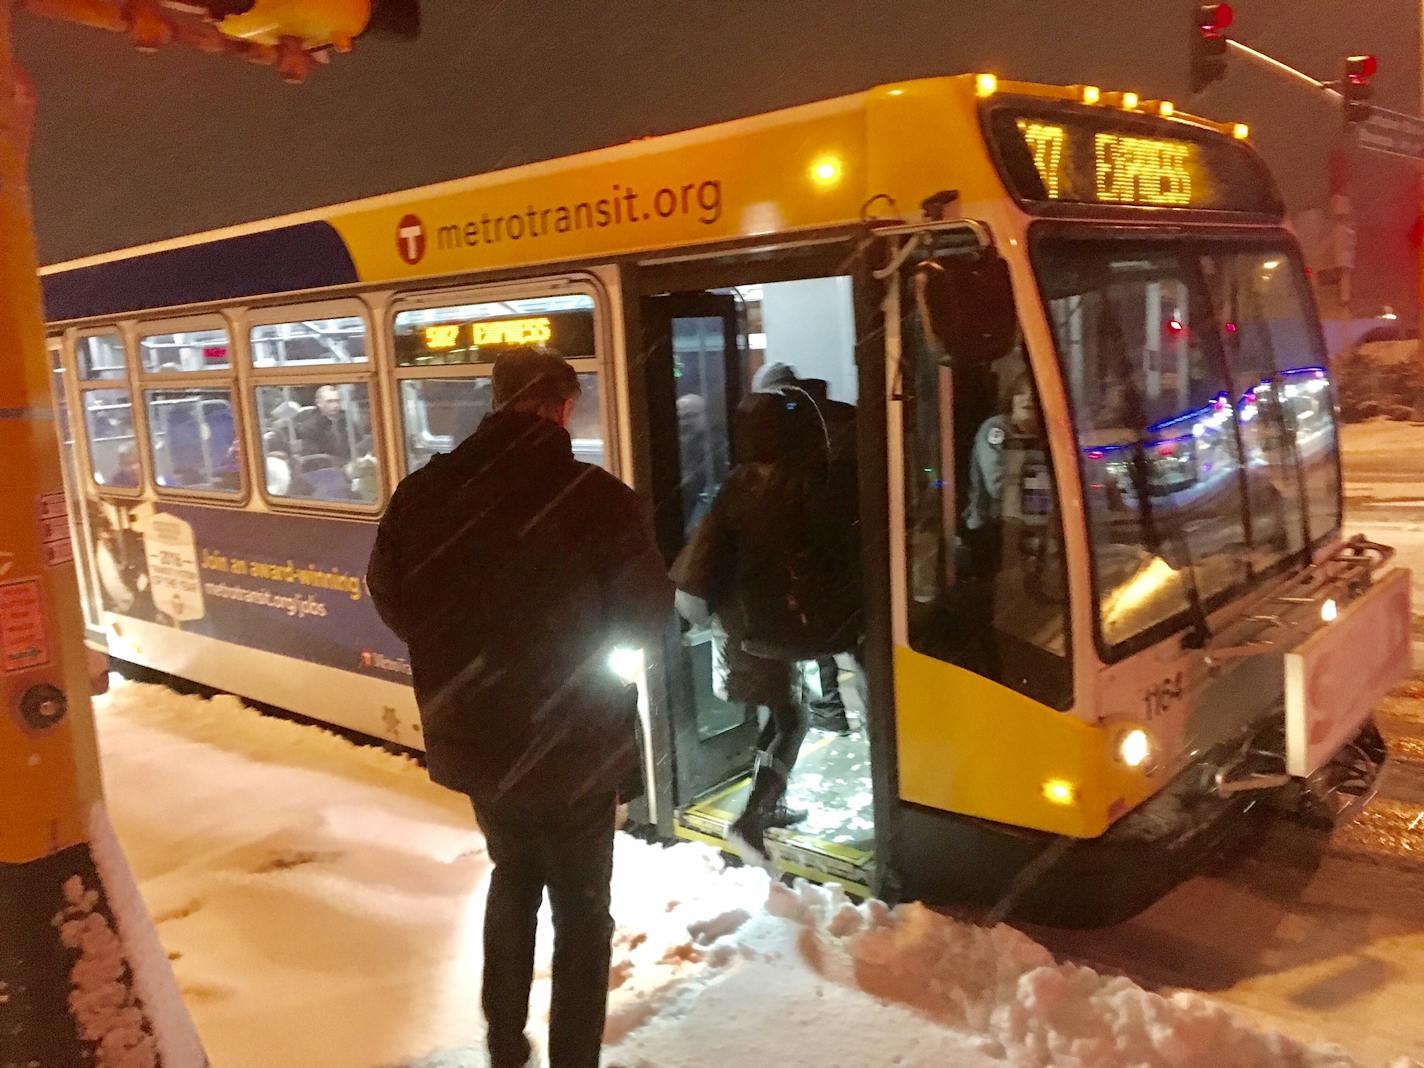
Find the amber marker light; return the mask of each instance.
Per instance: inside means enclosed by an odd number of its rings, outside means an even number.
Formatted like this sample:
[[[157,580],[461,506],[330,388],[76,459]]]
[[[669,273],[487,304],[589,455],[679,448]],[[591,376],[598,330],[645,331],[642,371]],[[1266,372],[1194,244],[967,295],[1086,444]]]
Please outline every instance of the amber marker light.
[[[976,78],[976,94],[981,97],[988,97],[994,95],[998,88],[998,80],[995,74],[989,73],[979,73]]]
[[[1137,108],[1139,104],[1139,97],[1137,93],[1128,91],[1122,93],[1121,98],[1121,104],[1124,110],[1133,110]]]
[[[1158,112],[1161,117],[1171,117],[1175,111],[1175,107],[1173,102],[1164,100],[1159,102],[1158,107]]]
[[[1235,123],[1232,129],[1233,137],[1238,140],[1244,140],[1248,138],[1250,133],[1249,126],[1244,123]]]
[[[1055,778],[1044,781],[1042,788],[1044,797],[1054,804],[1066,806],[1076,803],[1077,793],[1075,786],[1067,780]]]
[[[1101,98],[1101,91],[1100,87],[1093,85],[1084,85],[1081,90],[1081,98],[1083,103],[1091,105],[1100,103]]]
[[[810,167],[810,175],[813,182],[818,186],[827,187],[837,184],[843,176],[843,163],[839,156],[828,155],[817,158]]]

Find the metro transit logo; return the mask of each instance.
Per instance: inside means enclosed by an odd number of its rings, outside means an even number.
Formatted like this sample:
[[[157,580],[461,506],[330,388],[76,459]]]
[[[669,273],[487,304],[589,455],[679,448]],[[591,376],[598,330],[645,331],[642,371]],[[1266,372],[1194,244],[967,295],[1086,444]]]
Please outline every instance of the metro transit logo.
[[[404,262],[412,266],[420,262],[426,252],[427,240],[425,228],[419,217],[413,214],[406,214],[400,220],[397,227],[396,241],[398,253]]]

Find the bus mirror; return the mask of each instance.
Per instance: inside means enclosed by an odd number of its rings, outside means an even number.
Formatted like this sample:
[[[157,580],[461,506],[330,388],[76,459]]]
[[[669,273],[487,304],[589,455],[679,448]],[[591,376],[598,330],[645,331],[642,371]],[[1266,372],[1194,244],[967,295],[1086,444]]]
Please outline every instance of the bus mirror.
[[[990,248],[975,255],[957,255],[937,257],[920,261],[915,270],[915,290],[922,317],[944,351],[945,361],[965,365],[979,365],[992,362],[1011,352],[1019,335],[1008,263]]]

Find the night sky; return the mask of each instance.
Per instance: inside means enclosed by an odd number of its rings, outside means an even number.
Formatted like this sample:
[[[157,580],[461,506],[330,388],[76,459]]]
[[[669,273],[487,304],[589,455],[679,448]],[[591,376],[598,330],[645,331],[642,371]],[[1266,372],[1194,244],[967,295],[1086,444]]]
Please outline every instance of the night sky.
[[[1325,156],[1341,130],[1337,107],[1271,75],[1236,64],[1225,80],[1190,102],[1185,88],[1190,5],[1171,0],[897,0],[427,0],[424,31],[417,43],[363,41],[298,87],[286,85],[269,69],[176,48],[141,55],[120,35],[18,15],[14,50],[37,84],[41,105],[33,162],[33,192],[42,260],[54,261],[573,152],[825,97],[903,78],[987,69],[1006,77],[1131,88],[1214,118],[1247,120],[1294,209],[1323,203],[1327,190]],[[1420,29],[1414,0],[1239,0],[1235,36],[1326,78],[1347,49],[1379,54],[1378,100],[1409,112],[1418,111]],[[1365,179],[1383,240],[1398,240],[1418,214],[1413,170],[1379,158]]]

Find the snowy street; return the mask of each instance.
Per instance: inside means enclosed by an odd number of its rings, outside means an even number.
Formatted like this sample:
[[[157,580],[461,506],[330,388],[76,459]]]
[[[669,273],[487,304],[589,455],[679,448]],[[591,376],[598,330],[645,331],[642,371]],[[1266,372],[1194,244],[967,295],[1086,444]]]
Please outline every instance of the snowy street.
[[[462,799],[432,786],[415,764],[316,729],[260,716],[229,697],[208,701],[127,683],[99,702],[111,813],[215,1068],[480,1068],[479,927],[487,865],[480,836]],[[1028,936],[962,924],[919,907],[852,906],[832,891],[773,887],[760,871],[732,870],[708,846],[662,848],[619,836],[613,908],[617,922],[605,1066],[1384,1065],[1424,1050],[1410,1004],[1417,1004],[1420,938],[1384,916],[1358,937],[1375,941],[1363,959],[1382,967],[1397,998],[1392,1031],[1364,1034],[1339,1013],[1328,1021],[1293,1018],[1270,998],[1160,996],[1129,981],[1054,960]],[[1212,908],[1256,933],[1263,914],[1218,898]],[[1309,1047],[1265,1029],[1327,1036],[1352,1048]],[[533,1007],[537,1033],[547,1007],[547,963],[537,973]],[[1179,955],[1166,940],[1138,941],[1139,957]],[[1256,1029],[1215,1002],[1261,1010]],[[1338,949],[1352,962],[1367,943]]]

